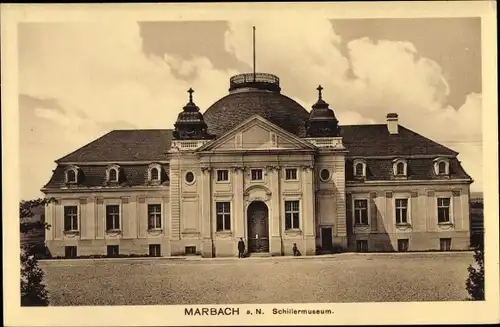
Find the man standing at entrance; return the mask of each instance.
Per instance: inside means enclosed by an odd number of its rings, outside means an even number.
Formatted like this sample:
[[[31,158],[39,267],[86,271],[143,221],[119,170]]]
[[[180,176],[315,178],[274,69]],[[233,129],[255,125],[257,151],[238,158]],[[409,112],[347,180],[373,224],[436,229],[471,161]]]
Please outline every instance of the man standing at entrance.
[[[240,239],[238,243],[238,249],[239,255],[238,253],[238,258],[243,258],[245,248],[245,244],[242,238],[240,236]]]

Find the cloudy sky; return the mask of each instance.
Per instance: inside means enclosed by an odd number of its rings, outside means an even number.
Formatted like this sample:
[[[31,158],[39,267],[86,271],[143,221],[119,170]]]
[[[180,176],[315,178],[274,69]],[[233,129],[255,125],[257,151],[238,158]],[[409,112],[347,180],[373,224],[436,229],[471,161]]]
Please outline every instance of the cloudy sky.
[[[293,98],[309,110],[317,97],[317,84],[322,84],[324,97],[335,111],[341,124],[384,123],[386,112],[398,112],[402,125],[460,152],[459,158],[475,182],[471,187],[473,191],[482,191],[481,68],[480,19],[474,18],[377,19],[326,20],[288,16],[267,21],[154,22],[106,23],[23,23],[18,27],[21,198],[26,199],[41,196],[39,189],[48,181],[57,159],[113,129],[150,128],[172,128],[178,113],[187,101],[187,89],[192,86],[195,90],[195,101],[203,111],[219,98],[227,94],[230,75],[252,71],[252,24],[257,28],[257,70],[280,76],[283,93]]]

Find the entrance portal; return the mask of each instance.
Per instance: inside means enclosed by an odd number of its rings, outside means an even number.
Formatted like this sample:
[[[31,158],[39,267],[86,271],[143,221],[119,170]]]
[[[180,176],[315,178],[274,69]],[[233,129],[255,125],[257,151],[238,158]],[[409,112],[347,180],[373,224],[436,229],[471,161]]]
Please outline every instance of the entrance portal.
[[[248,253],[256,253],[269,252],[269,235],[268,212],[268,207],[264,202],[260,201],[254,201],[248,206],[247,213],[248,235]]]
[[[322,250],[327,251],[331,251],[333,247],[332,236],[332,228],[322,228],[321,234],[322,240]]]

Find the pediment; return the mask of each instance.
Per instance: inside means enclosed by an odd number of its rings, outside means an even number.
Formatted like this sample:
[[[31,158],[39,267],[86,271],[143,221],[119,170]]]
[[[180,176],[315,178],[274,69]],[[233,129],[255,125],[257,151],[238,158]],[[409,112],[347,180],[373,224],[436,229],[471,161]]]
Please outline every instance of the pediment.
[[[240,150],[246,151],[253,150],[286,150],[315,149],[315,146],[275,125],[260,116],[255,115],[218,139],[208,143],[199,149],[199,151],[217,151]]]

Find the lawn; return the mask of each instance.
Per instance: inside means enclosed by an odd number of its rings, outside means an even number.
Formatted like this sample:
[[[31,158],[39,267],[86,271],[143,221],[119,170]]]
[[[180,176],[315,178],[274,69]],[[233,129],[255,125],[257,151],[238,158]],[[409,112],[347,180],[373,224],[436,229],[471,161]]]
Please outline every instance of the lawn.
[[[136,305],[179,304],[274,303],[347,302],[441,301],[463,300],[468,296],[465,287],[468,265],[474,262],[470,252],[444,253],[344,254],[332,257],[298,258],[275,258],[212,260],[173,260],[152,258],[119,260],[61,260],[43,261],[39,264],[45,272],[45,281],[50,294],[51,305]]]

